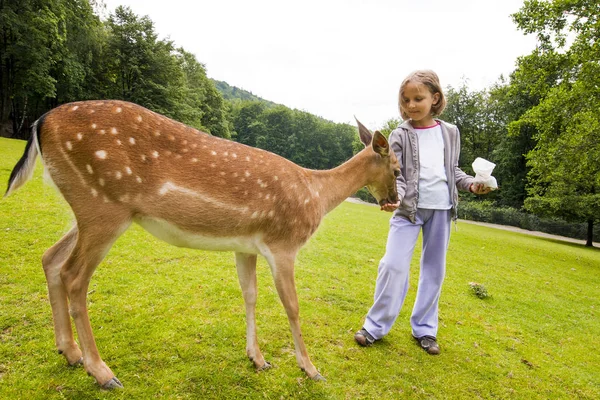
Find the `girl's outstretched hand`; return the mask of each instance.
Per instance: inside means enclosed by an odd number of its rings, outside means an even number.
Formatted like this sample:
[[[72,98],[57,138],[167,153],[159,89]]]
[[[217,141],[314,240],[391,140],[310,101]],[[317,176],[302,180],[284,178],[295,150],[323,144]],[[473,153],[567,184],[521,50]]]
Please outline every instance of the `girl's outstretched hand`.
[[[484,184],[478,183],[472,183],[469,189],[473,193],[479,195],[483,195],[488,193],[492,190],[491,189],[490,187],[486,187]]]
[[[392,212],[396,210],[400,205],[400,201],[399,201],[395,203],[387,203],[383,205],[379,206],[382,211]]]

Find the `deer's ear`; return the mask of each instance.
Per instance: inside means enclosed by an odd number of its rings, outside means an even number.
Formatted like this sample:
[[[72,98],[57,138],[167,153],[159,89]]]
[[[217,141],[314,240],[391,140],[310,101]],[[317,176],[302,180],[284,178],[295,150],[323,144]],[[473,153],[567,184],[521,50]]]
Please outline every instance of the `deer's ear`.
[[[355,117],[359,130],[359,134],[361,142],[365,145],[365,147],[371,144],[372,138],[372,136],[369,130]]]
[[[373,141],[372,145],[374,151],[382,156],[389,156],[389,151],[390,149],[388,141],[383,134],[382,134],[378,131],[376,131],[373,137]]]

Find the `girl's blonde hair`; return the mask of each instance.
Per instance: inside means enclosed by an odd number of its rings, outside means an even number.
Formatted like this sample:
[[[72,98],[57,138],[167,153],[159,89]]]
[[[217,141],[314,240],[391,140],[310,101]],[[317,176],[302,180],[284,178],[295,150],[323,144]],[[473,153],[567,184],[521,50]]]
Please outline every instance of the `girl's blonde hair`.
[[[432,95],[439,93],[439,98],[437,103],[432,105],[431,110],[433,117],[438,116],[442,113],[446,106],[446,100],[441,87],[438,76],[433,70],[417,70],[408,75],[404,80],[400,86],[398,104],[401,117],[405,120],[410,119],[403,107],[403,102],[402,98],[403,92],[407,84],[411,82],[416,83],[420,83],[424,85],[428,88]]]

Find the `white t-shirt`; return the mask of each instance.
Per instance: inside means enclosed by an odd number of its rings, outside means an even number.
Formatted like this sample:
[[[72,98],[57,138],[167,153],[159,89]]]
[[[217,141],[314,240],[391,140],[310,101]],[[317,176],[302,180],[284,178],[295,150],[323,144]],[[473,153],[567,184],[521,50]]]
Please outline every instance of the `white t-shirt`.
[[[420,164],[418,208],[446,210],[452,207],[449,194],[448,181],[444,165],[445,160],[444,149],[444,145],[441,127],[439,123],[434,126],[419,128],[415,128],[417,133],[419,150],[419,160]]]

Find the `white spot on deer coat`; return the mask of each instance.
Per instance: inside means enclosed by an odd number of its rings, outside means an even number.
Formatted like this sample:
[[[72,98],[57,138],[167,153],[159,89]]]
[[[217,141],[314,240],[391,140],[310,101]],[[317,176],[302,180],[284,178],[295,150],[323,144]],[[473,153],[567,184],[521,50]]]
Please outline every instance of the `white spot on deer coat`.
[[[66,147],[69,151],[72,150],[72,145],[70,141],[67,141],[65,144]]]
[[[138,176],[136,176],[136,180],[138,183],[142,183],[142,178]]]
[[[92,188],[91,191],[91,195],[92,193],[93,197],[97,197],[98,195],[98,193],[96,189]]]
[[[142,122],[142,118],[141,115],[138,115],[136,119],[138,122]]]
[[[86,167],[87,170],[89,174],[93,174],[93,170],[91,166],[92,165],[87,164]]]
[[[110,133],[114,135],[118,134],[118,130],[114,127],[112,127],[110,131]]]
[[[122,173],[120,171],[116,171],[115,174],[116,179],[119,180],[122,178]]]
[[[99,185],[103,187],[105,184],[105,180],[103,178],[99,178]]]
[[[94,123],[92,123],[91,126],[92,129],[96,129],[97,125]]]
[[[129,142],[131,145],[135,145],[136,142],[134,138],[132,137],[129,138]]]
[[[210,152],[211,155],[216,156],[217,155],[216,150],[215,152],[214,150]]]
[[[125,170],[128,175],[132,175],[132,171],[130,167],[125,167]]]
[[[71,108],[70,111],[74,111],[78,109],[79,107],[80,106],[75,106]]]
[[[81,133],[77,133],[77,134],[76,136],[79,141],[81,141],[83,137],[83,134]]]
[[[103,150],[98,150],[100,151],[96,151],[95,154],[98,159],[106,159],[107,155],[107,152]]]
[[[159,157],[159,153],[157,151],[153,151],[152,153],[152,157],[154,158],[158,158]]]
[[[114,111],[117,113],[121,113],[122,112],[122,108],[121,107],[117,107]]]

